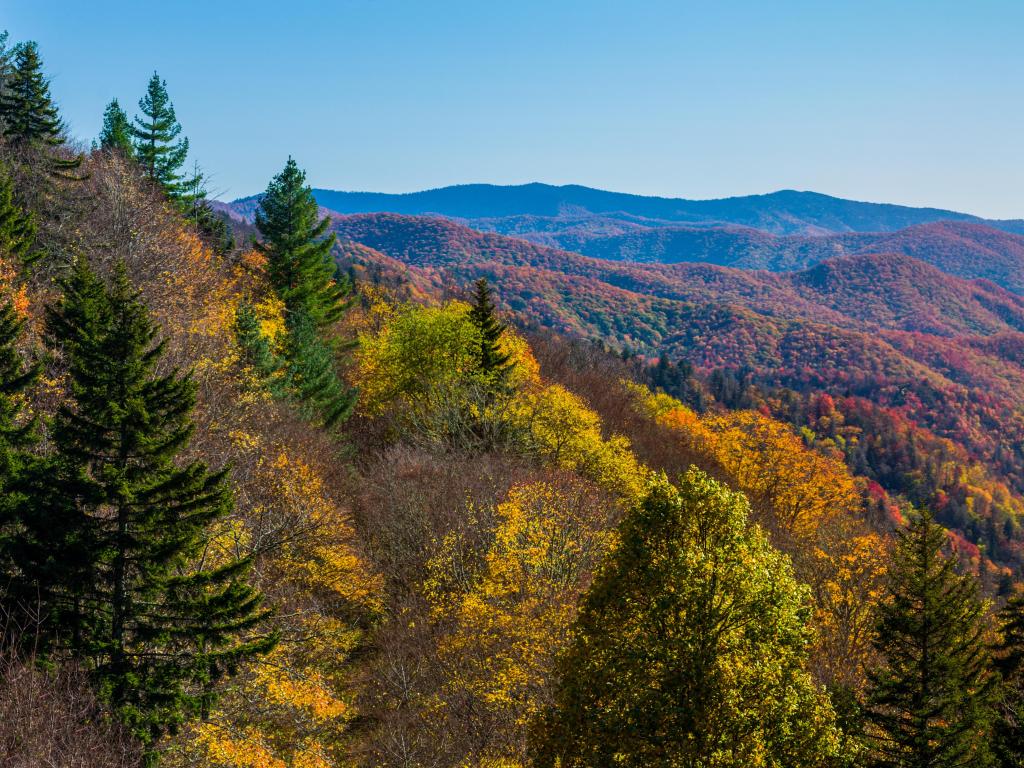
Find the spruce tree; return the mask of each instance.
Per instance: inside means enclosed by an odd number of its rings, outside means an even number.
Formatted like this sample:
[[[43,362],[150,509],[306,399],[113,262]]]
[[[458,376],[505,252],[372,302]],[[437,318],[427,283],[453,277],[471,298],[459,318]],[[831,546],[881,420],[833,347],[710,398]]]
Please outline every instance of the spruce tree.
[[[178,199],[186,193],[192,183],[180,172],[188,155],[189,145],[187,137],[177,141],[182,130],[166,88],[166,84],[155,71],[149,82],[146,93],[138,102],[142,117],[136,116],[130,130],[134,143],[134,152],[147,177],[159,185],[171,199]]]
[[[42,64],[36,43],[30,41],[16,46],[14,53],[14,64],[7,83],[6,91],[0,98],[0,114],[4,122],[4,135],[12,144],[31,143],[43,143],[55,146],[62,143],[61,135],[63,128],[57,109],[50,95],[49,84],[42,71]]]
[[[346,385],[337,373],[336,356],[332,348],[320,335],[313,320],[303,312],[297,311],[289,314],[287,320],[286,380],[288,388],[298,402],[300,409],[306,417],[317,421],[324,427],[329,429],[343,422],[350,416],[356,401],[356,391]]]
[[[119,104],[117,99],[113,99],[104,110],[102,129],[99,138],[100,149],[120,152],[126,157],[132,157],[133,151],[131,125],[128,117]]]
[[[619,544],[593,582],[581,606],[570,647],[560,661],[553,705],[534,730],[533,749],[537,768],[592,768],[617,765],[623,768],[747,768],[753,765],[797,767],[835,765],[840,742],[826,693],[814,684],[805,668],[811,641],[808,590],[797,582],[788,559],[771,546],[762,530],[748,524],[749,506],[743,494],[734,493],[696,469],[690,469],[676,489],[662,477],[653,483],[645,499],[622,520]]]
[[[327,235],[330,218],[320,219],[317,204],[310,188],[305,185],[305,174],[290,157],[284,169],[271,181],[256,210],[255,221],[263,239],[256,246],[266,256],[270,281],[290,312],[304,313],[319,329],[339,319],[350,306],[348,282],[335,280],[336,268],[331,253],[335,240],[334,234]]]
[[[1015,768],[1024,764],[1024,594],[1018,594],[1011,598],[1000,612],[1000,639],[995,649],[995,665],[1002,678],[998,715],[993,734],[993,748],[999,765],[1003,768]]]
[[[470,313],[470,318],[479,331],[481,336],[480,345],[479,367],[484,374],[499,377],[508,369],[510,355],[500,351],[499,341],[507,326],[498,321],[492,296],[492,291],[485,277],[481,277],[476,281],[474,295]]]
[[[25,614],[24,594],[18,590],[13,549],[20,534],[19,510],[28,500],[25,494],[26,468],[32,458],[25,452],[34,439],[34,421],[24,419],[21,398],[37,377],[39,367],[26,365],[17,347],[22,335],[24,324],[9,300],[0,305],[0,619],[9,624],[5,629],[16,629],[33,622],[24,620]],[[16,641],[15,637],[5,637],[0,632],[0,641],[6,645]]]
[[[33,247],[35,242],[37,229],[34,216],[22,209],[15,199],[14,181],[7,168],[0,162],[0,257],[25,269],[41,257],[41,252]]]
[[[15,47],[13,59],[13,68],[0,95],[0,124],[5,138],[16,148],[31,148],[50,150],[47,154],[48,164],[53,171],[62,172],[73,170],[79,166],[82,160],[81,156],[67,158],[52,154],[53,149],[63,144],[63,126],[56,106],[51,98],[48,81],[43,73],[37,43],[29,41]]]
[[[22,571],[32,581],[55,620],[49,625],[54,645],[63,646],[87,664],[104,698],[138,737],[148,744],[209,705],[212,682],[233,670],[241,659],[269,649],[274,638],[251,636],[263,617],[259,594],[244,581],[249,562],[241,559],[203,569],[197,563],[212,524],[231,512],[232,503],[224,472],[210,472],[201,462],[176,460],[189,441],[196,388],[189,375],[155,373],[165,343],[157,340],[158,330],[120,265],[109,289],[82,259],[78,260],[59,305],[47,315],[49,343],[64,354],[71,384],[70,401],[58,409],[50,435],[55,451],[41,476],[37,500],[26,513],[27,546],[23,550]]]
[[[899,537],[889,577],[888,598],[879,604],[875,647],[885,663],[869,674],[868,720],[873,729],[871,741],[878,766],[889,768],[980,768],[991,764],[990,738],[995,682],[989,655],[982,639],[984,610],[974,578],[956,573],[953,559],[942,554],[947,535],[928,512],[922,512]]]

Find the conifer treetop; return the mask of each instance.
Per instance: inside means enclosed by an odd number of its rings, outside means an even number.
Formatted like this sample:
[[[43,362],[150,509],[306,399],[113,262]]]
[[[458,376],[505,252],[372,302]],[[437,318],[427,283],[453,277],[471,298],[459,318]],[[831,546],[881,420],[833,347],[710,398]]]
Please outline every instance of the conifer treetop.
[[[159,184],[171,198],[176,198],[188,190],[190,184],[180,172],[185,162],[189,149],[188,138],[177,140],[183,129],[178,121],[164,81],[155,71],[148,84],[146,92],[137,105],[143,116],[136,116],[130,130],[134,143],[135,154],[148,177]]]
[[[103,126],[99,138],[100,147],[105,150],[116,150],[121,152],[126,156],[130,156],[133,152],[131,123],[127,115],[120,106],[116,97],[105,108],[103,118]]]
[[[889,599],[880,602],[875,647],[885,664],[869,672],[868,716],[872,729],[872,742],[881,766],[928,766],[936,768],[983,768],[992,764],[988,738],[993,718],[993,695],[996,678],[991,674],[989,653],[983,638],[984,605],[979,598],[976,579],[957,572],[955,559],[945,553],[947,533],[926,509],[916,516],[905,530],[900,531],[889,576]]]
[[[493,292],[486,278],[481,276],[475,283],[473,300],[470,312],[470,318],[481,334],[480,358],[479,362],[481,371],[488,374],[499,372],[509,364],[510,354],[500,352],[499,341],[507,326],[498,320],[493,299]]]
[[[12,70],[6,80],[5,87],[0,95],[0,117],[3,121],[3,132],[5,137],[14,144],[41,144],[58,147],[62,142],[63,125],[50,93],[49,83],[43,72],[37,44],[31,40],[17,45],[14,50]]]
[[[319,208],[309,186],[305,185],[305,174],[290,156],[284,169],[271,181],[256,210],[255,221],[263,239],[256,246],[267,258],[270,281],[290,311],[305,312],[318,328],[336,322],[350,305],[348,281],[336,281],[336,267],[331,254],[336,239],[333,233],[327,234],[331,219],[319,217]]]

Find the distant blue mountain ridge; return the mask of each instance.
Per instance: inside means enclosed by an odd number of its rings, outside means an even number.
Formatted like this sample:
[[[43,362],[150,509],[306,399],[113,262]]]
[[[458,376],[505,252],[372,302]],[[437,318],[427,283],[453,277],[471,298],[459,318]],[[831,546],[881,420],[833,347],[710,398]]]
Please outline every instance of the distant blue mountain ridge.
[[[410,215],[432,214],[464,220],[535,217],[579,223],[603,219],[641,226],[678,225],[701,226],[745,226],[778,235],[807,235],[864,232],[891,232],[911,226],[941,221],[973,222],[1016,234],[1024,234],[1024,220],[991,220],[950,210],[848,200],[814,192],[785,190],[764,194],[704,200],[643,196],[595,189],[577,185],[557,186],[539,183],[519,185],[466,184],[402,194],[313,190],[322,207],[344,214],[386,212]],[[494,226],[495,231],[504,231],[507,227]]]
[[[573,185],[555,186],[536,183],[517,186],[470,184],[404,194],[313,190],[319,203],[325,210],[344,215],[423,217],[421,226],[408,221],[410,232],[427,224],[431,217],[545,246],[608,260],[673,264],[694,262],[776,272],[800,270],[833,258],[862,254],[900,254],[922,260],[949,274],[969,279],[985,278],[1024,296],[1024,220],[990,220],[951,210],[852,201],[812,192],[782,191],[768,194],[700,201],[622,194]],[[259,196],[216,205],[234,217],[251,221]],[[340,219],[335,226],[341,238],[352,236]]]

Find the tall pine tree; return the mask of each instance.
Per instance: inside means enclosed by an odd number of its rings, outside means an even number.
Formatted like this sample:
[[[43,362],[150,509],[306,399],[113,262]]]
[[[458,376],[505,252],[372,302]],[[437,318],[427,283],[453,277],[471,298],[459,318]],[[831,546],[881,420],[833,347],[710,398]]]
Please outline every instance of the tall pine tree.
[[[329,218],[319,219],[318,206],[310,188],[305,185],[305,174],[290,157],[284,169],[271,181],[257,208],[255,220],[262,238],[257,247],[266,256],[270,281],[290,312],[304,312],[319,329],[338,320],[350,306],[348,282],[335,280],[336,268],[331,253],[335,240],[333,233],[328,235]]]
[[[53,171],[64,172],[77,168],[82,160],[81,156],[63,157],[54,153],[53,149],[62,146],[64,129],[57,108],[50,95],[49,83],[43,72],[37,44],[31,41],[17,45],[14,51],[13,68],[0,95],[0,121],[5,139],[17,148],[33,148],[47,151],[47,161]]]
[[[120,152],[126,157],[132,156],[133,152],[131,124],[127,115],[120,106],[117,99],[113,99],[104,110],[102,129],[99,138],[100,149]]]
[[[8,78],[6,90],[0,97],[0,112],[4,125],[4,135],[12,144],[33,143],[43,143],[55,146],[61,144],[63,127],[56,107],[51,98],[49,84],[42,71],[42,64],[36,43],[29,41],[15,47],[13,68]]]
[[[350,415],[356,400],[356,391],[347,386],[337,373],[337,355],[351,346],[328,336],[326,330],[352,306],[351,283],[345,279],[336,279],[337,268],[331,254],[335,239],[333,234],[327,235],[330,219],[319,219],[319,210],[310,188],[305,185],[305,175],[290,157],[284,169],[271,181],[256,211],[256,224],[263,238],[256,246],[266,256],[268,277],[273,288],[285,305],[288,334],[284,358],[286,389],[300,404],[307,417],[313,417],[329,428],[340,424]]]
[[[26,616],[24,594],[14,588],[18,583],[13,550],[21,533],[19,509],[30,500],[26,496],[26,466],[32,461],[26,450],[34,438],[34,421],[24,419],[21,397],[38,376],[38,367],[26,365],[17,347],[23,331],[24,322],[17,314],[11,302],[7,300],[0,307],[0,618],[6,626],[0,628],[13,630],[34,622],[23,620]],[[18,638],[6,637],[0,631],[0,641],[6,645],[16,643]]]
[[[259,594],[244,581],[249,562],[238,560],[201,568],[199,558],[213,524],[231,512],[232,504],[224,472],[211,472],[201,463],[176,460],[190,439],[196,387],[188,375],[155,373],[165,344],[157,340],[158,330],[120,266],[108,289],[81,258],[65,285],[64,298],[46,319],[50,343],[64,353],[71,385],[70,400],[57,411],[50,436],[55,450],[42,475],[36,502],[25,512],[27,537],[21,567],[55,621],[48,625],[55,645],[63,646],[86,663],[105,698],[138,737],[149,743],[209,706],[212,683],[244,658],[269,648],[274,639],[251,634],[264,617]]]
[[[164,82],[155,71],[148,84],[146,93],[140,100],[138,105],[143,116],[136,116],[130,130],[134,143],[134,152],[147,177],[159,185],[171,199],[179,199],[188,192],[193,182],[180,173],[188,154],[189,146],[187,137],[177,140],[182,131]]]
[[[942,554],[947,535],[927,511],[922,513],[900,534],[889,578],[889,599],[880,603],[875,647],[885,664],[869,674],[868,719],[874,730],[872,741],[877,765],[887,768],[981,768],[992,764],[989,733],[992,725],[995,678],[982,636],[983,607],[974,578],[956,573],[954,560]]]

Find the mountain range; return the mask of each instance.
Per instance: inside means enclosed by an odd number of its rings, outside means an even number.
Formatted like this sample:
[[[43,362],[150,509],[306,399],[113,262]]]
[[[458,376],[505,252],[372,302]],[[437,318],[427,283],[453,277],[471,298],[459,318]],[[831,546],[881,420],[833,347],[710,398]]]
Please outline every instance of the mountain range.
[[[362,193],[313,190],[326,213],[340,214],[387,213],[449,219],[481,232],[493,232],[537,244],[608,260],[663,263],[694,262],[773,271],[797,271],[836,257],[883,253],[904,254],[928,263],[949,274],[970,279],[985,278],[1017,293],[1024,293],[1024,220],[988,220],[955,211],[852,201],[809,192],[782,191],[771,194],[700,201],[645,197],[572,186],[532,184],[519,186],[463,185],[407,194]],[[219,207],[238,219],[250,220],[259,198],[253,195]]]
[[[388,212],[413,215],[433,214],[451,218],[501,220],[534,217],[542,221],[553,219],[587,221],[597,217],[595,223],[622,222],[623,226],[677,224],[708,226],[734,225],[753,228],[776,234],[818,234],[852,232],[886,232],[937,221],[962,221],[985,224],[1011,232],[1024,233],[1024,220],[991,220],[947,210],[853,201],[813,192],[783,190],[768,194],[701,200],[644,196],[600,190],[577,185],[557,186],[535,183],[511,186],[480,184],[459,185],[405,194],[313,190],[321,206],[342,213]]]
[[[529,185],[517,188],[467,186],[403,196],[318,192],[339,241],[338,261],[369,279],[435,296],[458,294],[475,278],[486,275],[497,287],[501,304],[525,325],[601,341],[650,356],[665,354],[707,372],[719,369],[751,372],[763,385],[857,397],[900,414],[986,463],[1011,486],[1024,491],[1024,236],[1011,232],[1013,222],[989,222],[947,211],[858,203],[806,193],[785,193],[696,204],[599,192],[582,188]],[[443,208],[429,215],[388,212],[341,213],[330,207]],[[569,209],[566,200],[634,206],[616,214]],[[698,224],[636,218],[641,212],[688,217],[693,210],[707,212],[707,221]],[[248,198],[226,207],[237,219],[250,220],[257,198]],[[511,213],[516,195],[525,196],[522,209]],[[768,229],[749,227],[755,219]]]

